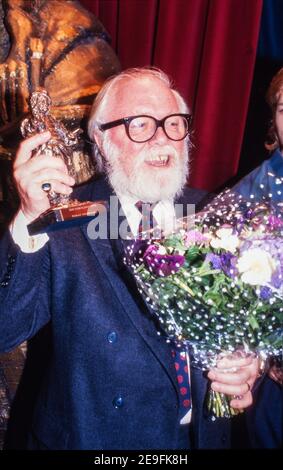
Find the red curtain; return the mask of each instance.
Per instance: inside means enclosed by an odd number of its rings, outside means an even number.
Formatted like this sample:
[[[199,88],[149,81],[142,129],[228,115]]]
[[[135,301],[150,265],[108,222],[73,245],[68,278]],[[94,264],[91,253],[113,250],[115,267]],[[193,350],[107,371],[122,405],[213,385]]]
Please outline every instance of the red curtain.
[[[112,46],[116,51],[123,68],[135,66],[154,65],[162,69],[171,76],[176,86],[189,104],[194,116],[193,149],[189,182],[191,186],[213,190],[223,184],[237,172],[247,112],[256,52],[262,6],[262,0],[81,0],[82,4],[95,14],[101,21],[112,37]]]

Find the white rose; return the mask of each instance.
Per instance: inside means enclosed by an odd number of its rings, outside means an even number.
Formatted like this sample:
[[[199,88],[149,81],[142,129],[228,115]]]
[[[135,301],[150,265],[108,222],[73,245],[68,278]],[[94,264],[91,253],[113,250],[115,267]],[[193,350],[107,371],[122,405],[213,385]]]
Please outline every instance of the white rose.
[[[217,237],[213,238],[210,242],[210,244],[213,248],[218,249],[224,249],[229,252],[234,253],[238,247],[240,242],[237,236],[238,235],[233,235],[233,229],[229,227],[225,228],[222,228],[216,231],[216,233]]]
[[[258,248],[253,248],[244,252],[240,258],[238,259],[237,266],[239,272],[242,273],[241,278],[243,282],[252,285],[265,285],[271,281],[272,274],[276,268],[276,264],[270,254],[262,249]]]

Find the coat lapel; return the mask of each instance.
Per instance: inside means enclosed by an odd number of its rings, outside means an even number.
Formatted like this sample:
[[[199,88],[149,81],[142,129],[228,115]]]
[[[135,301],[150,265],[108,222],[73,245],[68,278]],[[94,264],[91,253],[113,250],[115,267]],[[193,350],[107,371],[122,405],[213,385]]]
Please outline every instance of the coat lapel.
[[[104,273],[111,285],[115,294],[127,315],[136,329],[168,374],[178,395],[178,387],[176,375],[173,362],[170,356],[170,348],[163,337],[158,336],[156,330],[153,326],[153,322],[149,320],[147,314],[142,306],[143,303],[137,290],[135,295],[135,285],[133,280],[127,271],[126,266],[123,266],[122,255],[123,249],[121,240],[98,239],[94,240],[88,236],[88,226],[84,225],[81,229],[102,269]]]

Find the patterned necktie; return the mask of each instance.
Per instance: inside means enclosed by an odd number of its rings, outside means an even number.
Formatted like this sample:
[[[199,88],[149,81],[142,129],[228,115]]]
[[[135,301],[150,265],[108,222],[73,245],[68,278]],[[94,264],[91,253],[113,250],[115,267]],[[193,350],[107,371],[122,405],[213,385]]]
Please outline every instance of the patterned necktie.
[[[138,201],[135,205],[141,214],[141,218],[139,223],[138,232],[139,235],[150,230],[156,226],[157,222],[153,214],[153,210],[157,203],[145,203],[141,201]]]
[[[191,394],[189,377],[188,364],[187,359],[186,352],[176,347],[175,349],[172,349],[171,353],[174,360],[174,364],[177,376],[177,379],[179,387],[180,402],[181,420],[181,424],[186,424],[190,422],[190,415],[189,411],[191,410]]]

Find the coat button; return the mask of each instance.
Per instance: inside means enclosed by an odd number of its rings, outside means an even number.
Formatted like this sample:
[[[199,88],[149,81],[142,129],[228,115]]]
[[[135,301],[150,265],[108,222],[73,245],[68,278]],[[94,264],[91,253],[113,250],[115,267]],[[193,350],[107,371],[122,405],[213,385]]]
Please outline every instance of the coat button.
[[[117,333],[114,331],[110,332],[107,336],[107,338],[108,342],[112,344],[116,342],[117,340]]]
[[[117,408],[121,408],[123,406],[124,402],[123,398],[120,396],[118,396],[114,398],[113,402],[112,402],[114,407]]]

